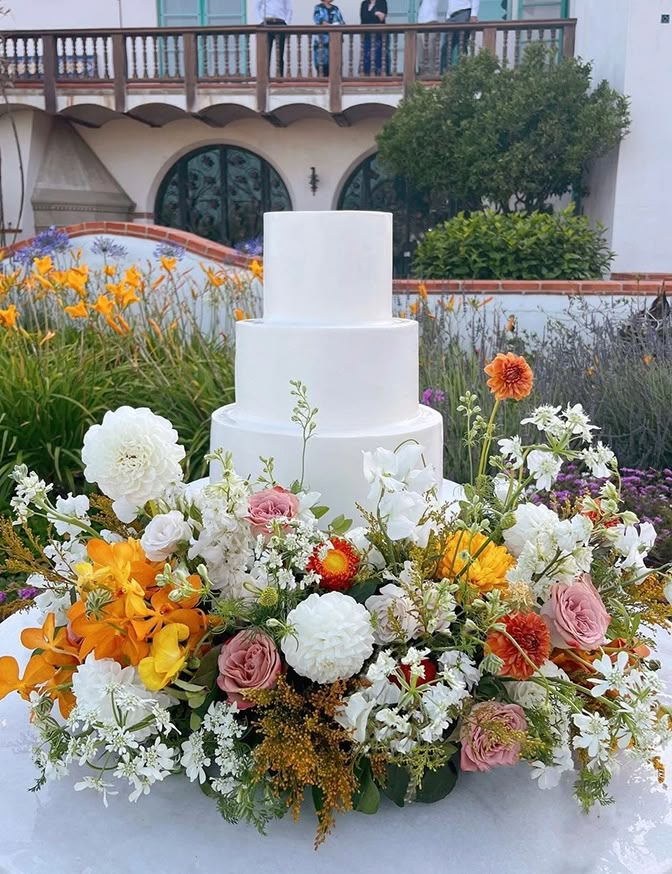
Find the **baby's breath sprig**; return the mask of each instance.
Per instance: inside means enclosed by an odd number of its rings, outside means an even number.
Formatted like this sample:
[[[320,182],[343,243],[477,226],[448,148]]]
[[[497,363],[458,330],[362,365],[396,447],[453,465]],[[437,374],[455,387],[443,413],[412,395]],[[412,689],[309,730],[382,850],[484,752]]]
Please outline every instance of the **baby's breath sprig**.
[[[299,490],[303,487],[305,475],[305,460],[307,443],[317,427],[316,417],[319,409],[311,407],[307,398],[307,386],[299,380],[289,380],[292,387],[291,396],[297,399],[292,411],[291,421],[301,427],[302,433],[301,477],[299,483]]]

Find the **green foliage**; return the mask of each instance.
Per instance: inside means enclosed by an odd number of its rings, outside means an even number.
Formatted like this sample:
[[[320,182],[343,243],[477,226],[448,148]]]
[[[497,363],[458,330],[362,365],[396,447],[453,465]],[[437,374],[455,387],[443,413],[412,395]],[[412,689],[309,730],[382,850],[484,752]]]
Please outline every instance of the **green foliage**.
[[[576,216],[571,206],[555,215],[537,212],[528,215],[520,213],[499,214],[491,210],[475,212],[468,216],[462,213],[427,232],[417,249],[414,262],[414,274],[426,279],[446,278],[503,279],[580,279],[599,278],[608,271],[613,255],[607,247],[602,226],[594,230],[585,216]]]
[[[517,68],[505,67],[493,54],[483,51],[472,57],[464,57],[436,89],[418,86],[387,122],[378,138],[379,157],[395,174],[409,178],[418,188],[442,193],[461,209],[480,209],[486,202],[502,212],[520,208],[528,212],[545,208],[548,199],[573,189],[575,193],[585,193],[581,183],[588,163],[615,147],[629,129],[628,100],[603,81],[591,90],[591,64],[572,58],[558,59],[539,43],[528,46]]]

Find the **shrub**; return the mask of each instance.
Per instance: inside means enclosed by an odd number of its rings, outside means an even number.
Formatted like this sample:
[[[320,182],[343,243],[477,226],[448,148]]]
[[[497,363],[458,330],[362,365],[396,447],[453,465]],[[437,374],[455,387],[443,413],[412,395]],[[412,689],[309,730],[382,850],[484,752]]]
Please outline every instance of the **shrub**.
[[[384,126],[378,138],[380,160],[396,175],[408,178],[416,188],[432,192],[456,204],[458,209],[479,210],[485,203],[494,205],[498,211],[542,209],[549,199],[573,189],[576,194],[585,192],[583,181],[590,162],[615,147],[627,131],[629,123],[628,100],[603,81],[592,89],[590,64],[574,58],[559,59],[538,43],[528,46],[518,66],[511,68],[486,51],[462,59],[436,89],[418,85]]]
[[[445,278],[466,279],[580,279],[598,278],[608,271],[613,255],[607,247],[602,226],[592,230],[586,217],[574,215],[571,207],[554,215],[536,212],[528,215],[519,213],[499,214],[489,210],[472,213],[469,217],[462,213],[427,232],[416,250],[413,273],[427,279]]]

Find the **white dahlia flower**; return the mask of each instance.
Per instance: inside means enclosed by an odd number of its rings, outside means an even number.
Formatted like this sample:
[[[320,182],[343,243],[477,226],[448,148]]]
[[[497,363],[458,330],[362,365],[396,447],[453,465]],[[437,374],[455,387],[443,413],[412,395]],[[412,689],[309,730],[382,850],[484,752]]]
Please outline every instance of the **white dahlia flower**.
[[[147,501],[158,498],[171,483],[182,480],[181,460],[185,457],[185,448],[177,444],[178,435],[168,420],[155,414],[147,408],[134,408],[124,406],[105,414],[102,424],[92,425],[85,435],[82,456],[86,481],[97,483],[102,492],[113,500],[113,510],[123,522],[131,522]]]
[[[542,504],[520,503],[514,512],[515,524],[504,530],[503,535],[505,546],[516,557],[520,556],[526,543],[530,541],[536,541],[539,534],[545,531],[552,535],[559,524],[559,517],[554,511]]]
[[[289,613],[287,618],[294,631],[283,639],[281,646],[287,662],[298,674],[321,684],[330,683],[353,676],[361,669],[364,662],[373,652],[374,637],[369,614],[365,608],[348,595],[335,591],[320,595],[313,593]]]

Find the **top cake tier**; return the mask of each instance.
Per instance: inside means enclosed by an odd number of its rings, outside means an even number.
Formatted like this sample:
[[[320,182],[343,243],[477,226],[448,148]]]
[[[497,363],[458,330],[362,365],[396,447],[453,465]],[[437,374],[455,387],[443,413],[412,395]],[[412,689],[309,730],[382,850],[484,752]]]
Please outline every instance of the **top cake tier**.
[[[331,325],[377,322],[390,319],[392,308],[392,214],[360,211],[310,212],[267,212],[264,217],[264,322],[270,323],[318,324]],[[315,253],[319,253],[319,263],[315,262]]]

